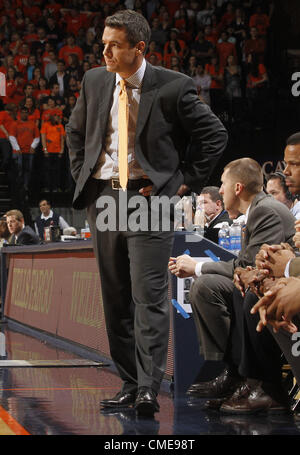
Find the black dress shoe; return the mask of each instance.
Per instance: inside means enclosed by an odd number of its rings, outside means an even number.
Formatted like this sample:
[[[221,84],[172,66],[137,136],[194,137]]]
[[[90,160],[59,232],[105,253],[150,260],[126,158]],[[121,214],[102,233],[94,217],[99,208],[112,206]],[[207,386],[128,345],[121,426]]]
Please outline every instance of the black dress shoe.
[[[117,393],[114,397],[100,401],[100,405],[105,408],[127,408],[134,405],[136,396],[136,392],[122,392],[122,391]]]
[[[135,403],[135,408],[139,416],[151,417],[154,413],[159,411],[159,405],[156,397],[156,393],[151,389],[146,387],[143,387],[138,390],[138,392]]]
[[[237,388],[233,395],[222,403],[220,407],[220,412],[224,414],[232,414],[239,415],[237,414],[247,415],[256,414],[265,411],[269,414],[280,414],[289,412],[289,407],[287,401],[283,395],[282,399],[277,401],[270,395],[265,392],[260,384],[252,384],[246,381],[241,386]]]
[[[242,380],[243,379],[239,376],[232,374],[230,370],[226,368],[219,376],[212,380],[207,382],[201,382],[191,385],[186,394],[198,398],[218,398],[229,397],[235,390]]]

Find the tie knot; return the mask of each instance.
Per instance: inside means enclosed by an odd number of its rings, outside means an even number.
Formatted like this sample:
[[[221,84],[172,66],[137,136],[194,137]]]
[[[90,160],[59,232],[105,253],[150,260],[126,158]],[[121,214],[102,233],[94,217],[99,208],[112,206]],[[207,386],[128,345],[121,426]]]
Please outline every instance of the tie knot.
[[[126,81],[124,79],[120,79],[120,87],[121,91],[125,91],[126,89]]]

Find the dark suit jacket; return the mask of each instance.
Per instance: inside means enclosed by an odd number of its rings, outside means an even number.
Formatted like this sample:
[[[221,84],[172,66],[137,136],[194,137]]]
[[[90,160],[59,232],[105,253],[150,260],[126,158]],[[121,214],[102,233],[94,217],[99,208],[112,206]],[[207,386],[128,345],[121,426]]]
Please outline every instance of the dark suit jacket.
[[[13,246],[15,244],[17,245],[26,245],[39,244],[40,240],[38,236],[33,230],[30,226],[25,226],[24,228],[17,237],[17,242],[15,243],[15,236],[13,235],[10,242]]]
[[[252,266],[255,264],[255,257],[263,243],[266,243],[271,245],[286,242],[293,245],[293,237],[295,233],[294,223],[295,219],[288,208],[280,202],[276,201],[273,197],[260,191],[255,197],[252,202],[250,209],[242,243],[242,248],[240,254],[236,259],[226,262],[222,261],[218,262],[208,262],[203,264],[202,269],[202,273],[215,273],[233,278],[234,269],[239,266],[244,268],[249,265]]]
[[[193,81],[188,76],[159,67],[154,67],[147,63],[142,86],[136,132],[135,155],[140,165],[153,183],[153,195],[166,195],[172,197],[183,182],[194,191],[199,193],[211,174],[227,143],[227,133],[221,122],[212,112],[209,107],[199,100]],[[92,202],[85,192],[87,181],[95,170],[97,160],[105,143],[107,124],[111,108],[115,83],[115,74],[107,71],[103,66],[86,72],[82,82],[81,93],[73,110],[66,128],[71,170],[76,185],[73,203],[74,208],[82,209]],[[189,159],[185,162],[186,152],[190,144]]]
[[[232,220],[230,219],[228,214],[227,211],[223,210],[209,225],[210,226],[205,226],[204,231],[204,237],[216,243],[218,243],[218,233],[221,227],[217,227],[215,226],[220,225],[224,222],[228,222],[230,226],[232,224]]]

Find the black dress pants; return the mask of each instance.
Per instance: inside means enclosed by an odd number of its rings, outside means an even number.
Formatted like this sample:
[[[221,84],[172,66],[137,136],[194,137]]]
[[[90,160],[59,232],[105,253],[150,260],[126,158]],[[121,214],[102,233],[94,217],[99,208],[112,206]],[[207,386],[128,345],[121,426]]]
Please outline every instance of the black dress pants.
[[[98,198],[88,206],[87,215],[91,231],[95,255],[98,262],[106,325],[110,348],[111,356],[123,381],[123,391],[130,391],[143,386],[149,387],[158,392],[166,366],[169,332],[168,271],[168,261],[172,251],[174,233],[172,228],[168,231],[154,232],[146,229],[138,231],[128,229],[124,226],[118,226],[121,222],[120,211],[124,211],[124,198],[126,193],[128,200],[139,195],[138,190],[129,190],[125,193],[120,190],[113,190],[110,185],[101,186],[101,182],[91,179],[89,191],[89,195],[94,199],[96,194]],[[110,230],[102,231],[105,212],[111,219],[111,225]],[[139,212],[144,220],[149,217],[149,209],[144,207]],[[135,209],[127,209],[126,221],[133,213]],[[113,227],[115,217],[116,229]],[[143,198],[146,203],[148,198]]]

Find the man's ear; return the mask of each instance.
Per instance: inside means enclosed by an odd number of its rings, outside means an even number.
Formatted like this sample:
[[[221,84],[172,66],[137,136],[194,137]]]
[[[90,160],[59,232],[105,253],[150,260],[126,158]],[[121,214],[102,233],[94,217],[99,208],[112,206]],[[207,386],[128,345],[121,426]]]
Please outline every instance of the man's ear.
[[[244,188],[244,184],[240,182],[236,182],[238,183],[235,183],[235,195],[238,196],[240,195]]]

